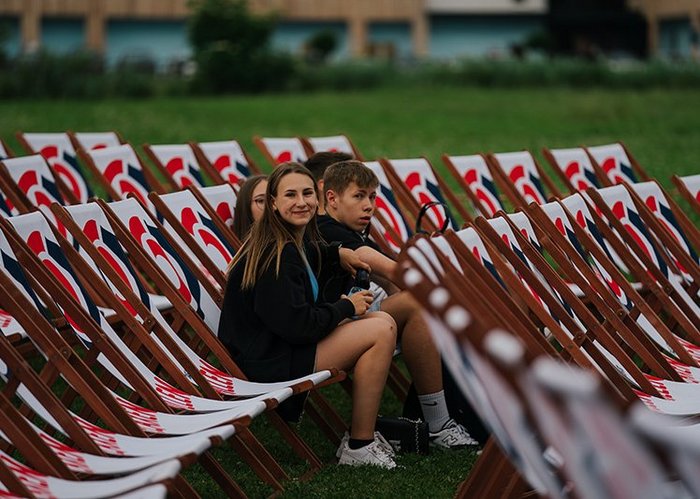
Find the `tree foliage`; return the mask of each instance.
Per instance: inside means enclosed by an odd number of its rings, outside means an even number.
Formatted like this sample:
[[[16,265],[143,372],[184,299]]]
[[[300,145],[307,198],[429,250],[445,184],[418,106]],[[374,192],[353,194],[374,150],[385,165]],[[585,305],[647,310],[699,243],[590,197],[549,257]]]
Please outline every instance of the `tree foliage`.
[[[246,0],[193,0],[191,4],[193,12],[189,26],[189,38],[192,45],[197,65],[197,72],[195,78],[195,89],[204,92],[213,92],[262,91],[284,88],[287,82],[293,75],[294,63],[288,56],[272,53],[269,41],[276,22],[275,16],[257,16],[250,13]]]

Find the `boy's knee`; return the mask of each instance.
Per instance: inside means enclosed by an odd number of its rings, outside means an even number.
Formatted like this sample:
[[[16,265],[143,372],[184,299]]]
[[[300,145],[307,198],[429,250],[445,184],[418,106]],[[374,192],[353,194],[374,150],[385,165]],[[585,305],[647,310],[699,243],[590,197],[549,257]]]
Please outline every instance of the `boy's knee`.
[[[392,316],[386,312],[381,311],[377,311],[369,314],[369,316],[375,319],[382,321],[389,329],[391,331],[395,334],[397,330],[397,326],[396,322]]]

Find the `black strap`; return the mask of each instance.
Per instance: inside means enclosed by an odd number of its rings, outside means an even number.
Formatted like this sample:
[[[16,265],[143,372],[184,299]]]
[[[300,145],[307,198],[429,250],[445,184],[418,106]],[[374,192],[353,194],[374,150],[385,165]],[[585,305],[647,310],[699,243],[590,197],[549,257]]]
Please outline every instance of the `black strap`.
[[[442,206],[445,212],[445,219],[442,227],[438,229],[438,232],[442,233],[449,227],[450,223],[450,214],[448,206],[445,203],[437,201],[432,201],[422,205],[419,211],[416,221],[416,233],[428,234],[428,231],[421,229],[421,223],[428,210],[429,209],[436,206]]]

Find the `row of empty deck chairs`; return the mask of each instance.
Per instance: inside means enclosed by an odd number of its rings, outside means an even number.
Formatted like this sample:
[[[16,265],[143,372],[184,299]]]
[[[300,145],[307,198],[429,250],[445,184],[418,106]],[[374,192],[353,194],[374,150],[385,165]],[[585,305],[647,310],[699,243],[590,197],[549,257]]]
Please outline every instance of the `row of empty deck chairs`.
[[[698,228],[661,186],[650,178],[621,143],[597,147],[544,150],[544,156],[565,188],[563,192],[528,151],[442,157],[453,182],[447,182],[425,158],[366,161],[381,180],[372,235],[385,250],[401,256],[403,283],[421,299],[447,362],[494,436],[458,493],[463,497],[519,497],[532,491],[555,497],[630,497],[627,492],[698,495],[700,486],[690,478],[700,462],[692,425],[683,422],[699,413],[700,325],[698,310]],[[7,452],[0,461],[0,480],[12,495],[43,495],[77,497],[93,483],[97,460],[105,458],[103,497],[133,493],[196,495],[178,472],[197,458],[228,495],[245,494],[209,454],[208,447],[228,442],[271,488],[281,490],[288,475],[246,426],[263,412],[313,471],[322,466],[312,449],[270,409],[293,394],[344,378],[344,373],[332,372],[273,386],[248,383],[215,337],[226,266],[240,244],[231,231],[238,182],[259,170],[236,141],[143,146],[156,170],[152,170],[117,133],[17,134],[28,155],[16,157],[0,142],[0,198],[3,268],[2,331],[3,392],[25,418],[5,417],[2,430]],[[316,150],[339,150],[363,158],[347,137],[253,139],[271,165],[290,160],[303,161]],[[346,425],[320,394],[312,391],[310,414],[335,444]],[[700,176],[673,178],[679,191],[700,215]],[[118,446],[134,445],[132,466],[110,468],[107,455],[130,455]],[[616,476],[635,467],[649,472],[648,478],[634,483]],[[112,201],[96,200],[83,172],[88,172]],[[621,445],[600,447],[603,431],[614,432]],[[157,438],[157,448],[182,448],[180,453],[155,452],[149,443]],[[405,379],[391,378],[397,394],[405,390]],[[47,387],[69,385],[60,398]],[[11,450],[20,450],[24,465],[12,460]],[[602,418],[600,426],[590,428],[585,419]],[[509,330],[492,334],[497,340],[485,341],[491,328]],[[27,365],[28,351],[44,359]],[[38,421],[44,422],[40,430],[24,431]],[[587,469],[581,461],[590,455],[594,465]],[[619,468],[604,466],[622,457]],[[657,421],[651,412],[669,413]]]

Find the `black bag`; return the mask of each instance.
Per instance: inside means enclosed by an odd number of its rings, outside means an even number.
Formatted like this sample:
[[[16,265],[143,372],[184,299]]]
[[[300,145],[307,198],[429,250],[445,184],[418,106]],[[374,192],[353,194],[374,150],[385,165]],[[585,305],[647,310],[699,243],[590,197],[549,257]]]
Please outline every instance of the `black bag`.
[[[429,454],[429,435],[428,424],[420,419],[414,420],[403,417],[391,417],[379,416],[376,421],[376,425],[375,429],[381,433],[397,452],[409,452],[421,454]]]

